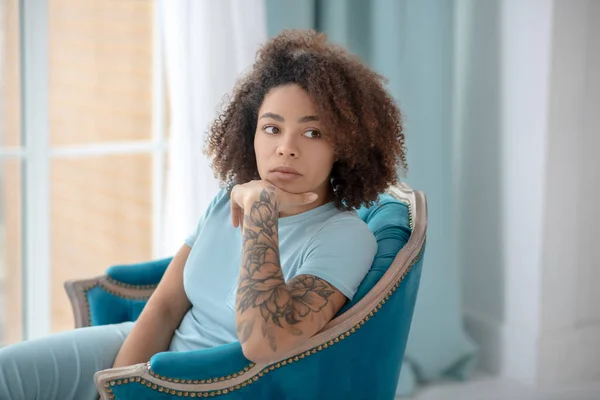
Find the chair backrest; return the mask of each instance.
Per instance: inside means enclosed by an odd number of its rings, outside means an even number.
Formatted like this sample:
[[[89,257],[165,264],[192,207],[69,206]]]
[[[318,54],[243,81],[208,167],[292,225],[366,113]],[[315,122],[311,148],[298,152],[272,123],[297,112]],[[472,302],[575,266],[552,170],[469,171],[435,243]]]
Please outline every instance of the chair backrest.
[[[359,286],[356,293],[351,302],[346,303],[339,313],[343,313],[357,303],[370,291],[386,272],[399,252],[409,240],[412,231],[411,208],[410,200],[403,195],[401,188],[381,195],[376,203],[368,207],[363,207],[357,211],[359,216],[369,227],[375,236],[378,245],[378,249],[371,268]]]

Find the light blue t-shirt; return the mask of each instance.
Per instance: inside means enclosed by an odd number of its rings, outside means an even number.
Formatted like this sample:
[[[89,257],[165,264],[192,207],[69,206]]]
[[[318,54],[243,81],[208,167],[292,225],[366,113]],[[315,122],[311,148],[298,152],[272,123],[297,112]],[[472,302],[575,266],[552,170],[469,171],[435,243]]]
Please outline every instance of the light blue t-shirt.
[[[235,318],[235,302],[242,251],[241,228],[233,228],[231,223],[229,194],[223,189],[217,195],[200,221],[196,230],[185,242],[191,249],[184,271],[184,289],[192,305],[175,333],[170,346],[171,351],[186,351],[213,347],[237,341]],[[288,281],[297,275],[304,274],[313,275],[325,280],[351,300],[356,290],[372,264],[377,248],[375,237],[355,211],[342,211],[336,208],[334,203],[330,202],[306,212],[278,219],[280,259],[284,278]]]

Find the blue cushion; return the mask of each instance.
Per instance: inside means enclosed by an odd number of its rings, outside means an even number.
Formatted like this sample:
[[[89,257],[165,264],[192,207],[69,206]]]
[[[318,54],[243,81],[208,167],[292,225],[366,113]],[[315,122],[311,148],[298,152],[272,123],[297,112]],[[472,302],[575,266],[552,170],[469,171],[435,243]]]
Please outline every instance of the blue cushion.
[[[91,326],[114,324],[129,321],[136,321],[148,300],[142,299],[131,299],[118,296],[108,292],[102,286],[96,286],[86,292],[90,311],[91,321]]]
[[[355,295],[351,302],[347,302],[340,312],[343,313],[363,298],[375,285],[387,270],[398,253],[407,242],[411,234],[408,205],[400,201],[389,195],[385,194],[380,196],[379,200],[371,207],[363,207],[357,211],[360,217],[369,227],[375,236],[378,245],[378,249],[371,268],[359,286]]]
[[[119,282],[131,285],[151,285],[159,283],[172,258],[170,257],[151,261],[125,265],[116,265],[109,268],[106,273],[112,279]]]

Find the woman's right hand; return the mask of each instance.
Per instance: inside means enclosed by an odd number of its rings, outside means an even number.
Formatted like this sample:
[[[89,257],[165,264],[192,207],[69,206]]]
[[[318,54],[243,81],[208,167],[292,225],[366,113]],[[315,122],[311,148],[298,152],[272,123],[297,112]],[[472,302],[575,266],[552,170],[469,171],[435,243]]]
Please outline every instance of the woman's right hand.
[[[284,191],[275,186],[267,180],[254,180],[243,184],[236,185],[232,190],[230,203],[232,223],[233,227],[243,226],[243,221],[245,210],[249,210],[253,207],[260,209],[261,206],[266,207],[271,207],[277,211],[277,216],[281,212],[285,212],[291,208],[300,206],[312,203],[317,200],[318,196],[315,192],[308,192],[299,194],[295,194]]]

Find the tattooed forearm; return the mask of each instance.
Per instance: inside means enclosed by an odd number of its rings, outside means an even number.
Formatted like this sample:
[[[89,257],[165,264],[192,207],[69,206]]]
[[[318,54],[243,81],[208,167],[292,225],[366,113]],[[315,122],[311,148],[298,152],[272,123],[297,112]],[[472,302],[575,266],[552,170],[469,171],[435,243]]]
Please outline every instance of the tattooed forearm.
[[[275,327],[284,328],[294,336],[303,336],[299,323],[304,319],[320,311],[329,304],[329,308],[333,306],[329,299],[335,291],[326,281],[310,276],[298,276],[287,286],[282,273],[280,262],[278,232],[278,207],[275,201],[274,193],[264,189],[259,198],[244,215],[242,267],[240,273],[237,300],[237,314],[243,314],[250,309],[259,310],[263,322],[261,332],[273,351],[277,350]],[[245,324],[238,324],[238,335],[246,341],[253,328]]]
[[[255,202],[248,213],[244,217],[242,265],[238,289],[238,311],[242,313],[252,307],[260,307],[262,316],[268,321],[270,314],[287,301],[286,295],[285,284],[280,265],[277,224],[278,216],[278,209],[271,194],[264,190],[261,195],[259,201]]]

